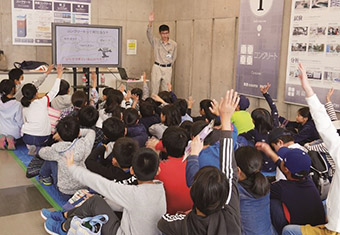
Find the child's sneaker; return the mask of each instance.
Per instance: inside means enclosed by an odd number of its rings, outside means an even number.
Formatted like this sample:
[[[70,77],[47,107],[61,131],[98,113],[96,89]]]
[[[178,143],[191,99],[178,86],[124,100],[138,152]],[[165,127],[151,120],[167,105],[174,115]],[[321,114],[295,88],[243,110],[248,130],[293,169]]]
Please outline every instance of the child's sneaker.
[[[5,150],[5,146],[6,142],[5,143],[6,137],[4,135],[0,135],[0,150]]]
[[[52,185],[53,181],[52,177],[51,176],[45,177],[39,175],[39,181],[43,184],[47,186],[48,186]]]
[[[60,221],[64,222],[66,220],[63,215],[63,212],[61,211],[51,211],[47,209],[43,208],[41,211],[41,217],[45,220],[50,219],[50,218],[56,221]]]
[[[14,138],[12,136],[8,136],[6,137],[7,143],[7,149],[10,150],[14,150],[16,149],[15,144]]]
[[[28,155],[35,156],[36,154],[36,146],[34,145],[27,145],[27,147],[29,151],[28,150]]]
[[[64,235],[68,234],[66,232],[62,230],[62,226],[63,222],[59,221],[56,221],[51,218],[50,218],[45,221],[44,226],[45,229],[48,234],[57,235]]]

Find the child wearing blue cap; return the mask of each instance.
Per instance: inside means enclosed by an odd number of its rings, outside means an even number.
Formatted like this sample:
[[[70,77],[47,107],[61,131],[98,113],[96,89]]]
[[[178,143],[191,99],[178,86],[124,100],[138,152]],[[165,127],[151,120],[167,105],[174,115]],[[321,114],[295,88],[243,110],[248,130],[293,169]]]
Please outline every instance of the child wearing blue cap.
[[[306,224],[317,225],[325,223],[325,214],[319,193],[315,185],[309,176],[311,161],[309,155],[300,149],[292,149],[285,147],[281,147],[276,154],[267,143],[259,142],[256,145],[257,149],[263,151],[266,155],[272,159],[282,172],[286,176],[287,180],[281,180],[276,182],[271,185],[270,195],[271,203],[271,211],[272,223],[279,234],[281,234],[282,230],[285,225],[292,224],[304,225]]]

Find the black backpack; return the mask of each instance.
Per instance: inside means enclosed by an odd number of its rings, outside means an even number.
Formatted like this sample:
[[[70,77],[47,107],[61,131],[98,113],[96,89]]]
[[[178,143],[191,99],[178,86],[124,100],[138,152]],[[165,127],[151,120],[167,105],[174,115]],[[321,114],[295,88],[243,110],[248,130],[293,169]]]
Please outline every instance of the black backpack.
[[[309,151],[308,154],[310,156],[311,160],[311,168],[310,175],[318,190],[320,194],[321,200],[325,200],[327,197],[330,186],[329,175],[329,169],[326,161],[320,153],[316,151]]]
[[[21,63],[17,62],[13,62],[15,63],[13,64],[15,68],[27,70],[32,70],[37,68],[42,65],[48,65],[48,64],[44,62],[34,61],[24,61]]]

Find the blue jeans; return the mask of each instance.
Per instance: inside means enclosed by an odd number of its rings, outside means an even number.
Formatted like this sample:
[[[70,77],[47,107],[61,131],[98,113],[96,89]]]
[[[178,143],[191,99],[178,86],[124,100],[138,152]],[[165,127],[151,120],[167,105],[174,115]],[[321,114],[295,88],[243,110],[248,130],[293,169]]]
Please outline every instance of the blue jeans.
[[[282,235],[302,235],[301,228],[301,226],[299,225],[289,225],[285,226],[282,232]]]
[[[50,141],[52,137],[52,135],[44,136],[35,136],[27,134],[24,134],[23,136],[23,140],[25,144],[29,145],[42,146],[47,146]]]
[[[58,165],[56,161],[45,161],[42,166],[40,170],[39,175],[40,175],[45,178],[51,176],[53,180],[53,184],[57,185],[57,177]]]

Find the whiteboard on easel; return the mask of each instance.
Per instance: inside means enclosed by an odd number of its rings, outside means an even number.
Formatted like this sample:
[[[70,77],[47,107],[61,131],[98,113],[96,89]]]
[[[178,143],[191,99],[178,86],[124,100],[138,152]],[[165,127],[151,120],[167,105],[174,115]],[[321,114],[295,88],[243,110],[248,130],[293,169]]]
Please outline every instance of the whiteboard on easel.
[[[52,24],[53,53],[53,64],[61,64],[65,67],[121,67],[121,32],[122,28],[119,26],[84,25],[71,24]]]

